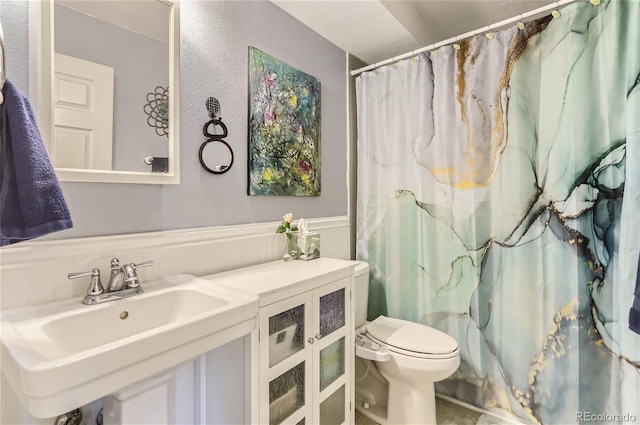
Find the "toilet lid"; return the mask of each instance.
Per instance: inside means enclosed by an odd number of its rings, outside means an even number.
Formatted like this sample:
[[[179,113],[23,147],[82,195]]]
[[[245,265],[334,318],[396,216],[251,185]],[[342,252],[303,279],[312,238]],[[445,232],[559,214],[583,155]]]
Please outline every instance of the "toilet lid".
[[[450,336],[436,329],[420,324],[399,319],[384,317],[386,316],[380,316],[367,326],[367,332],[376,339],[387,345],[393,350],[393,347],[411,352],[434,355],[441,355],[454,353],[459,349],[456,340]]]

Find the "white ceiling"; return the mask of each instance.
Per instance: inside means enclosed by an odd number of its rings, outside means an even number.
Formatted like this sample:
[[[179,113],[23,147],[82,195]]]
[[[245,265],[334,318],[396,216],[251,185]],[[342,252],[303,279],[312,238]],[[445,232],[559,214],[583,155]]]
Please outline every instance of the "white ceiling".
[[[342,49],[351,53],[366,63],[370,64],[420,48],[507,19],[552,3],[550,0],[378,0],[270,0],[275,4]]]

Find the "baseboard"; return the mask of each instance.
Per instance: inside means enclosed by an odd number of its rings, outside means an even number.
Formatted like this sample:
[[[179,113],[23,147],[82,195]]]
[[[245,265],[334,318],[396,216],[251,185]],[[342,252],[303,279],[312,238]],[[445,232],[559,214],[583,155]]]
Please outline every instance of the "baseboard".
[[[527,423],[519,421],[507,412],[501,410],[491,411],[477,407],[449,396],[441,395],[436,393],[436,397],[469,410],[492,416],[501,421],[505,421],[517,425],[528,425]],[[500,413],[504,412],[504,415]]]

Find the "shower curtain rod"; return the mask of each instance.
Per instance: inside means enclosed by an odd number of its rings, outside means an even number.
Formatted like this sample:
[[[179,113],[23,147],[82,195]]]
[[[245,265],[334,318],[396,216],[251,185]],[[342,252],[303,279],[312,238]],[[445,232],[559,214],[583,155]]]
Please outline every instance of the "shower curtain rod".
[[[502,28],[526,19],[567,5],[576,2],[586,0],[561,0],[553,3],[525,13],[512,18],[501,21],[476,30],[429,45],[376,63],[351,71],[351,75],[355,76],[363,72],[378,68],[378,67],[390,64],[430,50],[434,50],[440,47],[458,42],[464,39],[483,33],[488,33],[494,30]],[[596,5],[600,4],[600,0],[590,0],[592,4]]]

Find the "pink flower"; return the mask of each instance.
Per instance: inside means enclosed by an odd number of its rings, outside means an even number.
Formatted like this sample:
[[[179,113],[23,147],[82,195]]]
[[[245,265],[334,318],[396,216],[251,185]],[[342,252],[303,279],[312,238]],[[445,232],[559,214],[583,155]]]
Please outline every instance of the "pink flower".
[[[264,120],[265,124],[270,124],[275,121],[275,113],[270,111],[266,111],[264,114]]]
[[[308,173],[310,169],[309,165],[305,162],[303,161],[299,161],[298,165],[304,172]]]
[[[298,227],[292,224],[293,220],[293,213],[288,213],[283,216],[283,220],[277,228],[275,233],[285,233],[288,239],[293,239],[293,232],[298,232]]]
[[[268,75],[265,79],[268,87],[273,87],[275,83],[275,76],[273,75]]]

